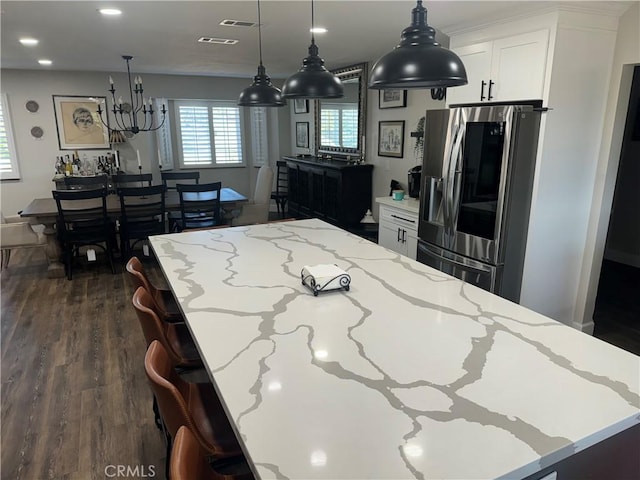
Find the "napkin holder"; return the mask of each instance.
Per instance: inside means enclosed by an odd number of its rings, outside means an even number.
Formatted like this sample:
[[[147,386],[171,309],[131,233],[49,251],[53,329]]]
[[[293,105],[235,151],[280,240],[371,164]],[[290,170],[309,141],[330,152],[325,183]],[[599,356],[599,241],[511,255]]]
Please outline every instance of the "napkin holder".
[[[314,295],[317,296],[319,292],[339,289],[343,289],[349,292],[351,278],[346,272],[335,265],[331,264],[320,264],[322,265],[304,266],[301,272],[301,278],[302,284],[310,288]]]

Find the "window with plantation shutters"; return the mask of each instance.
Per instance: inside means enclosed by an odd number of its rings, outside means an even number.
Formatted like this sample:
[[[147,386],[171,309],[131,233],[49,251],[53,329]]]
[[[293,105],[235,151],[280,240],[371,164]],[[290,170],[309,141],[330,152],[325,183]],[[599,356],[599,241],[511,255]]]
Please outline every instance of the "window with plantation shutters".
[[[6,95],[2,94],[0,97],[0,179],[20,179],[17,161],[16,153],[11,124],[9,108]]]
[[[240,110],[236,105],[229,102],[211,102],[175,101],[176,129],[180,155],[181,166],[195,168],[213,166],[235,166],[244,164],[242,145],[242,138]]]
[[[348,148],[357,148],[358,122],[358,105],[354,103],[327,103],[323,102],[321,113],[321,144],[329,146]]]

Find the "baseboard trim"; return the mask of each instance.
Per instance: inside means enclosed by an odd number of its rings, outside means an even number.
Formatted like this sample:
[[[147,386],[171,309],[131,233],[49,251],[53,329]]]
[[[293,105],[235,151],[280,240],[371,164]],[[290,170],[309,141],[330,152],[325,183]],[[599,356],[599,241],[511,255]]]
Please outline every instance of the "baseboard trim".
[[[595,326],[595,324],[591,319],[591,321],[584,323],[572,322],[571,326],[576,329],[590,335],[593,335]]]

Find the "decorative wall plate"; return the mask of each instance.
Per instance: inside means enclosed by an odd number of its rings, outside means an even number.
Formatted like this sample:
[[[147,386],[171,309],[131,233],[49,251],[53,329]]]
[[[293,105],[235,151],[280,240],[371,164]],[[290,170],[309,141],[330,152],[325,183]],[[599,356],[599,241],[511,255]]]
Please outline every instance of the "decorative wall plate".
[[[42,137],[44,133],[42,128],[38,126],[35,126],[31,128],[31,134],[34,138],[38,139]]]
[[[36,101],[32,100],[30,100],[26,102],[25,106],[28,111],[32,113],[36,113],[39,109],[39,105]]]

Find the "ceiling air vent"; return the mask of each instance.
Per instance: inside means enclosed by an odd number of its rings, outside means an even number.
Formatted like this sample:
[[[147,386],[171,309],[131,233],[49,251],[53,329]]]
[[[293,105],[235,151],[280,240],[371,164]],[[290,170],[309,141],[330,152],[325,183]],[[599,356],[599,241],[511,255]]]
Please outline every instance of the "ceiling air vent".
[[[257,25],[257,23],[255,22],[245,21],[226,19],[220,22],[220,25],[226,26],[245,27],[253,27]]]
[[[233,39],[229,39],[210,37],[202,37],[198,39],[199,44],[200,43],[218,44],[225,45],[234,45],[238,43],[240,41]]]

